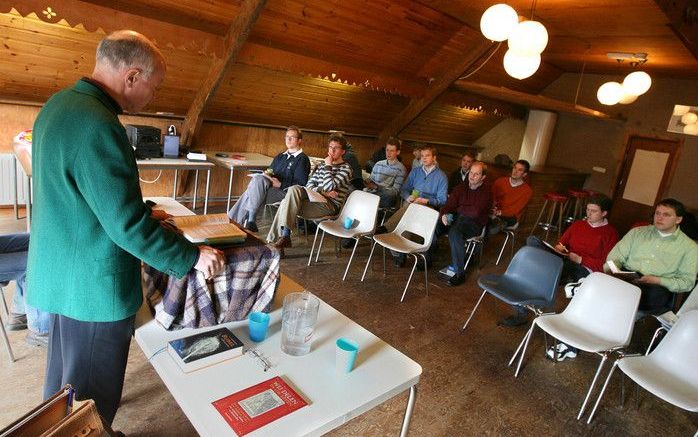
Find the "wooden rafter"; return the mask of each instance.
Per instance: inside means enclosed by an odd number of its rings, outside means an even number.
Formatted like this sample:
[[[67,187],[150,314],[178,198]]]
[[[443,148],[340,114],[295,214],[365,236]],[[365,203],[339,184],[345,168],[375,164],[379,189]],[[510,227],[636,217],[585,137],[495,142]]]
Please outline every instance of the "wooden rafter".
[[[195,97],[185,117],[182,130],[182,143],[190,146],[202,123],[202,115],[222,81],[226,73],[235,62],[238,53],[246,41],[253,26],[267,3],[267,0],[245,0],[241,5],[239,13],[231,25],[225,39],[225,53],[223,57],[214,61],[207,75]]]
[[[499,87],[485,84],[465,81],[458,81],[454,83],[454,88],[463,91],[531,108],[559,112],[571,113],[588,117],[602,119],[616,119],[607,114],[587,107],[570,103],[539,95],[528,94],[503,87]]]
[[[487,41],[482,43],[467,54],[461,61],[454,65],[447,71],[438,78],[434,80],[423,96],[411,99],[405,108],[383,128],[379,135],[379,142],[384,142],[390,135],[397,135],[402,131],[414,120],[433,102],[455,81],[465,72],[478,62],[485,55],[496,45],[490,41]]]

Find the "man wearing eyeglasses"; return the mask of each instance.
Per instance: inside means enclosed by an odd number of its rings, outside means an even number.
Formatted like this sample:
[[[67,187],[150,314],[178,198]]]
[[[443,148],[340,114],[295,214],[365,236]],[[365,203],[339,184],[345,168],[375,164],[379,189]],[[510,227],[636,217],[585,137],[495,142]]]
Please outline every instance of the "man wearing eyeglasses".
[[[338,214],[348,196],[350,190],[352,175],[351,166],[343,159],[346,152],[347,142],[343,136],[331,135],[328,141],[328,153],[323,165],[319,165],[305,185],[295,185],[287,189],[286,195],[281,203],[272,223],[266,240],[280,249],[283,257],[283,249],[291,246],[291,227],[296,221],[298,214],[309,219]]]
[[[256,216],[260,208],[266,204],[272,204],[283,200],[289,187],[296,185],[304,186],[307,182],[310,169],[310,160],[301,147],[303,133],[297,126],[291,126],[286,129],[285,140],[287,150],[277,155],[273,160],[269,168],[263,174],[253,175],[246,190],[240,198],[228,212],[229,218],[243,225],[252,232],[259,232],[256,223]]]

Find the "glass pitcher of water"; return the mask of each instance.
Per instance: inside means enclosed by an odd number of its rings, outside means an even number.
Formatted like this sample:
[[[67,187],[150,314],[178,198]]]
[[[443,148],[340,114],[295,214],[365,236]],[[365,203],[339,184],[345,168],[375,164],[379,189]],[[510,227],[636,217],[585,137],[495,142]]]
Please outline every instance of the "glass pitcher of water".
[[[284,299],[282,315],[282,332],[281,347],[282,351],[290,355],[299,356],[304,355],[310,352],[314,329],[318,317],[319,299],[307,291],[288,294]]]

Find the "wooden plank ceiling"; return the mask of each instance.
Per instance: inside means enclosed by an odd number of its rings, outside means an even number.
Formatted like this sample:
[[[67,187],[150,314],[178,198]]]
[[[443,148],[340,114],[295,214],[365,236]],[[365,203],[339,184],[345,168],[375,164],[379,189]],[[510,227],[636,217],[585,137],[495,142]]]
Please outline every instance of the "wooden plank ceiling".
[[[269,0],[204,114],[204,118],[270,125],[296,124],[309,129],[336,129],[358,134],[377,135],[412,101],[429,94],[430,87],[485,41],[479,30],[479,18],[492,0]],[[147,110],[186,114],[214,61],[224,55],[223,39],[241,7],[240,1],[220,0],[52,0],[0,0],[0,99],[42,102],[55,92],[92,71],[96,44],[107,32],[129,27],[153,39],[163,50],[169,68],[163,87]],[[532,77],[521,82],[504,74],[501,59],[507,47],[501,47],[486,64],[466,81],[536,95],[564,72],[578,72],[586,61],[586,72],[625,73],[629,68],[605,57],[607,51],[649,52],[646,68],[651,74],[698,79],[698,62],[654,0],[540,0],[534,16],[545,24],[551,37],[540,70]],[[408,139],[468,145],[507,116],[522,117],[525,113],[521,99],[509,104],[492,92],[477,94],[482,87],[458,86],[458,81],[423,111],[400,135]],[[523,16],[530,16],[530,1],[508,1]]]

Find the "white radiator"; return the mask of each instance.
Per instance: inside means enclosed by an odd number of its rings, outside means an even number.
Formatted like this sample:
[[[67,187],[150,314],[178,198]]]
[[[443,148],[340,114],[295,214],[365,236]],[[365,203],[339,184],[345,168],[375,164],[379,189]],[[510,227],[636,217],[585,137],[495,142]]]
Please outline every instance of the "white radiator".
[[[8,153],[0,154],[0,205],[13,205],[15,197],[15,185],[17,190],[17,200],[19,204],[24,205],[26,197],[25,193],[25,189],[27,178],[18,162],[15,161],[13,154]],[[16,175],[16,184],[13,180],[15,173]],[[16,172],[13,170],[13,166],[16,166]]]

